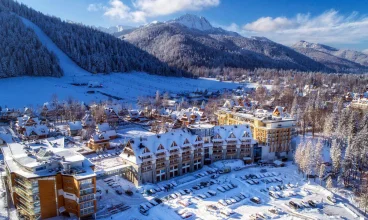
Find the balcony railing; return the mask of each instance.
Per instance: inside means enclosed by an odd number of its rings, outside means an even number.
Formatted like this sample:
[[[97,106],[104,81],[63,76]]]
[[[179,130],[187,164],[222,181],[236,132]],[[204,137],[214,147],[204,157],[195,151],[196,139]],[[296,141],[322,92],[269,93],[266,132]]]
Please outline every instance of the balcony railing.
[[[80,191],[80,196],[88,195],[89,194],[93,194],[94,192],[94,190],[92,189],[83,189],[81,190]]]
[[[95,200],[95,196],[93,195],[86,195],[88,196],[84,196],[80,197],[79,202],[80,203],[92,200]]]
[[[83,184],[81,185],[80,186],[81,191],[82,190],[87,189],[94,188],[94,184]]]
[[[176,164],[180,162],[179,159],[173,159],[175,160],[170,160],[170,164]]]
[[[165,163],[156,163],[156,169],[160,169],[165,167]]]
[[[23,186],[24,187],[29,189],[33,188],[37,188],[38,187],[37,184],[32,184],[30,181],[21,179],[19,178],[15,178],[15,180],[18,184]]]
[[[31,207],[24,204],[20,202],[17,206],[21,208],[23,210],[27,212],[28,214],[33,215],[39,214],[41,210],[40,211],[40,207]]]

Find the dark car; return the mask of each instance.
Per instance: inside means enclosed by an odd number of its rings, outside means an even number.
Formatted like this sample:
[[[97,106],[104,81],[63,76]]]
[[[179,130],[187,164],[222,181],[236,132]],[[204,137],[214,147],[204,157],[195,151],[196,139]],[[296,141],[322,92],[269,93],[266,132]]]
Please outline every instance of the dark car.
[[[310,200],[309,199],[308,203],[310,206],[315,208],[317,205],[314,201]]]
[[[255,203],[257,204],[261,204],[261,200],[257,197],[252,197],[250,200]]]
[[[162,202],[162,200],[158,198],[154,198],[155,201],[159,204],[163,203]]]
[[[120,195],[122,195],[123,194],[121,190],[120,189],[116,189],[115,192]]]
[[[300,205],[292,201],[289,202],[289,203],[291,207],[295,209],[299,209],[300,207]]]
[[[130,190],[126,190],[125,193],[126,194],[129,196],[132,196],[133,194],[134,193]]]

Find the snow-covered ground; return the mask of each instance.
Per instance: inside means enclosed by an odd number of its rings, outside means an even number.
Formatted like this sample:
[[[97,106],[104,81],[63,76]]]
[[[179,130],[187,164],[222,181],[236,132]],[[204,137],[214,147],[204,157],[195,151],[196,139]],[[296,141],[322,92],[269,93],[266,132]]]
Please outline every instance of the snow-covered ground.
[[[52,42],[52,41],[40,28],[28,20],[23,18],[23,22],[29,27],[33,29],[43,44],[59,58],[60,65],[64,72],[63,78],[43,77],[21,77],[1,79],[0,82],[0,104],[2,107],[6,106],[10,108],[21,108],[27,105],[31,105],[35,107],[51,100],[52,94],[56,94],[61,101],[71,97],[88,103],[94,101],[107,100],[108,97],[100,93],[101,92],[118,97],[122,98],[122,101],[130,104],[134,104],[139,96],[155,95],[155,91],[176,93],[188,91],[203,90],[207,89],[210,91],[214,91],[225,88],[230,89],[236,88],[240,84],[228,82],[222,82],[204,79],[194,79],[175,77],[166,77],[135,72],[133,73],[91,74],[78,66]],[[75,86],[70,83],[89,83],[90,81],[101,83],[104,88],[89,88],[86,86]],[[95,93],[87,93],[87,91],[95,91]]]
[[[125,219],[129,220],[138,219],[169,219],[171,220],[182,219],[176,212],[185,210],[194,214],[192,219],[248,219],[256,213],[261,214],[268,219],[359,219],[359,216],[355,214],[352,210],[342,204],[340,198],[336,197],[336,204],[329,203],[327,199],[332,193],[312,181],[307,182],[297,171],[296,167],[289,162],[286,167],[277,168],[265,167],[252,167],[237,171],[233,171],[227,174],[222,174],[219,178],[215,179],[216,183],[208,187],[203,188],[199,190],[194,190],[191,194],[181,196],[175,199],[171,199],[161,204],[150,209],[147,217],[139,213],[139,205],[147,202],[151,200],[155,197],[162,198],[179,191],[179,190],[190,189],[201,182],[211,180],[210,175],[199,178],[196,174],[202,173],[211,168],[206,166],[201,170],[169,180],[165,183],[177,182],[178,186],[168,192],[161,191],[151,196],[141,193],[145,189],[156,188],[165,184],[163,181],[157,185],[153,184],[147,184],[139,189],[135,189],[133,185],[120,177],[118,180],[124,190],[131,189],[135,194],[131,197],[124,195],[119,195],[102,180],[98,180],[98,188],[103,189],[101,194],[102,198],[98,201],[100,208],[104,207],[104,210],[112,205],[124,203],[132,208],[122,212],[112,215],[113,219]],[[257,179],[261,184],[255,185],[251,185],[239,177],[251,174],[260,174],[261,169],[266,169],[268,174],[273,174],[283,181],[266,184],[262,180],[270,180],[276,177],[265,177]],[[286,198],[274,199],[267,192],[262,190],[267,188],[271,189],[279,185],[284,185],[289,183],[295,187],[277,191]],[[313,199],[318,204],[317,208],[306,207],[295,210],[288,205],[290,200],[299,203]],[[231,199],[231,197],[240,195],[242,192],[247,198],[228,206],[224,207],[217,202],[221,199]],[[220,192],[217,187],[230,183],[237,185],[236,188],[224,192]],[[215,191],[216,195],[206,199],[195,199],[199,194],[204,194],[210,190]],[[231,209],[236,213],[228,218],[219,213],[225,209]],[[257,197],[261,199],[261,204],[255,204],[249,200],[253,197]],[[280,211],[278,215],[272,214],[268,210],[273,207],[277,208]],[[207,210],[207,205],[216,205],[219,210],[215,211]],[[185,200],[189,201],[191,205],[184,207],[178,203]],[[225,165],[235,167],[239,165],[239,161],[234,161],[234,166],[227,160]],[[109,189],[106,195],[106,189]]]

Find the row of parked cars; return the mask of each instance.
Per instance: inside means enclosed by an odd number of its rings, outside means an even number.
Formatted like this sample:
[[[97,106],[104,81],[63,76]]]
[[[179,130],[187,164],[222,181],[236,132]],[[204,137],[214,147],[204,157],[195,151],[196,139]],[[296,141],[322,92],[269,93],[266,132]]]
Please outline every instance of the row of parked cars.
[[[297,210],[303,208],[316,208],[318,204],[317,202],[312,200],[307,200],[309,201],[301,201],[300,203],[293,201],[289,201],[289,206],[294,209]]]
[[[208,170],[197,174],[195,176],[199,178],[214,174],[218,172],[218,169],[216,168],[212,168]]]
[[[232,183],[228,183],[230,184],[224,184],[222,185],[217,187],[217,191],[218,189],[219,191],[224,193],[224,192],[228,191],[237,187],[237,185]]]
[[[196,185],[191,188],[194,190],[198,190],[202,189],[206,187],[208,187],[217,183],[215,180],[211,180],[209,181],[203,181]]]
[[[203,199],[209,198],[215,196],[216,196],[217,193],[215,191],[211,190],[208,191],[202,194],[197,195],[197,196],[193,198],[199,200],[205,200]]]
[[[191,189],[182,189],[184,190],[180,190],[169,195],[168,194],[168,198],[173,199],[175,199],[184,195],[190,194],[192,191]]]
[[[158,186],[158,187],[147,190],[147,191],[149,194],[153,194],[164,191],[168,189],[171,189],[177,186],[177,183],[173,182],[166,184],[162,186]]]
[[[156,206],[162,203],[162,200],[158,198],[153,198],[153,199],[147,202],[140,204],[139,208],[139,212],[144,215],[146,216],[148,215],[148,211],[155,206]]]
[[[185,209],[180,209],[175,212],[183,219],[192,219],[194,217],[194,213],[191,212]]]
[[[110,178],[105,178],[103,181],[109,186],[114,189],[114,190],[118,195],[122,195],[123,194],[123,190],[121,186],[118,182],[115,181],[113,177],[108,177]],[[130,196],[134,195],[132,194],[134,193],[130,190],[125,190],[125,194],[129,195]]]
[[[248,197],[243,193],[239,193],[238,195],[230,197],[231,198],[225,199],[220,199],[218,202],[219,204],[223,206],[227,206],[241,201],[245,199],[246,198]]]

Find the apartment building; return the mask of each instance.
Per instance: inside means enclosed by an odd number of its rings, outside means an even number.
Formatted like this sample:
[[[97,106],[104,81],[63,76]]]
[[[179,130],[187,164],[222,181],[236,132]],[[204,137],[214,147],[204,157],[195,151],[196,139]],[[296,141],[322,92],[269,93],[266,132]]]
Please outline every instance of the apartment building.
[[[253,137],[258,143],[260,147],[259,150],[262,152],[259,152],[260,157],[254,159],[270,160],[287,157],[290,151],[292,137],[295,135],[296,120],[285,116],[283,112],[283,108],[278,106],[271,112],[261,109],[259,109],[253,112],[245,111],[235,111],[224,108],[220,109],[216,114],[218,117],[218,121],[219,125],[235,125],[248,124],[251,128]]]
[[[77,152],[64,148],[64,138],[58,139],[46,139],[38,142],[26,143],[9,143],[2,148],[6,170],[6,184],[9,189],[11,198],[20,215],[27,219],[44,219],[59,216],[71,216],[82,217],[94,215],[97,207],[95,198],[96,188],[96,176],[94,172],[94,165],[82,155]]]
[[[209,163],[219,160],[228,159],[243,159],[248,161],[252,161],[253,151],[253,146],[257,143],[252,139],[251,128],[247,125],[215,126],[208,124],[196,124],[184,129],[175,130],[162,134],[131,139],[127,143],[121,156],[123,160],[123,164],[131,166],[130,173],[126,175],[127,179],[137,185],[144,183],[154,183],[162,181],[191,172],[195,171],[202,168],[206,161]]]

